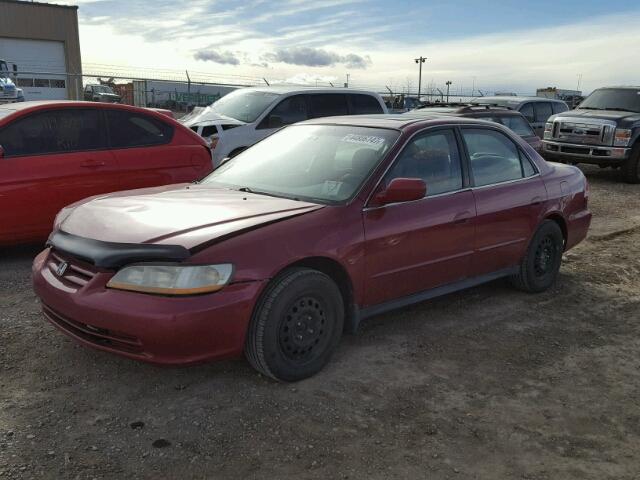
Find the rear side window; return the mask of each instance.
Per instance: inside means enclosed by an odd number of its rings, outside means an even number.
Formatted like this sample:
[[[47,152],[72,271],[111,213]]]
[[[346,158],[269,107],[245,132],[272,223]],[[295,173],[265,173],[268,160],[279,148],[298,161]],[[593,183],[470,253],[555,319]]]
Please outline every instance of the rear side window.
[[[550,103],[546,102],[535,103],[535,118],[537,123],[545,123],[549,117],[553,114],[552,108]]]
[[[552,109],[554,114],[561,113],[567,111],[568,111],[568,107],[566,104],[559,102],[556,102],[552,103]]]
[[[106,114],[111,145],[114,148],[126,148],[159,145],[166,144],[170,142],[173,135],[173,128],[165,123],[146,115],[127,111],[108,110]]]
[[[348,111],[346,95],[342,94],[314,94],[309,95],[310,103],[310,113],[309,118],[315,118],[333,116],[347,115]]]
[[[476,129],[463,129],[463,136],[468,150],[473,178],[475,186],[485,186],[519,179],[533,175],[535,171],[527,158],[523,156],[513,141],[503,134],[494,130]]]
[[[207,138],[218,133],[216,126],[204,126],[202,130],[202,137]]]
[[[520,108],[519,112],[526,118],[528,122],[532,123],[535,122],[535,115],[532,103],[526,103]]]
[[[14,122],[0,131],[0,144],[4,147],[6,157],[49,154],[68,152],[95,150],[106,148],[106,142],[101,124],[99,111],[91,109],[60,109],[30,115]]]
[[[351,94],[350,97],[352,110],[351,113],[354,114],[378,114],[383,113],[382,107],[377,99],[369,95],[359,94]]]

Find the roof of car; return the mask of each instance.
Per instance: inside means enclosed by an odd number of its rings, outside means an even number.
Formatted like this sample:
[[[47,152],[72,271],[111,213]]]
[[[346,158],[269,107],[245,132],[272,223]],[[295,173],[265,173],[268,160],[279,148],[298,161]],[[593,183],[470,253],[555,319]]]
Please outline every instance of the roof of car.
[[[424,115],[443,114],[459,116],[480,116],[484,115],[521,116],[519,112],[500,106],[484,105],[458,104],[456,105],[452,104],[450,105],[440,106],[434,105],[415,109],[406,113],[418,115]]]
[[[299,123],[303,124],[328,125],[344,125],[401,130],[414,125],[431,125],[473,123],[484,124],[488,123],[482,120],[449,115],[445,113],[435,112],[431,115],[420,114],[412,116],[411,112],[400,114],[383,114],[357,115],[326,117],[309,120]]]
[[[525,102],[554,102],[565,103],[561,100],[534,96],[488,96],[486,97],[480,97],[473,99],[471,103],[478,104],[489,104],[499,102],[504,102],[508,103],[519,104]]]
[[[241,88],[241,90],[249,90],[265,92],[270,92],[279,94],[302,93],[307,93],[311,92],[318,93],[356,93],[371,94],[378,95],[374,92],[349,88],[335,87],[316,87],[310,86],[288,85],[275,85],[273,86],[266,86]]]

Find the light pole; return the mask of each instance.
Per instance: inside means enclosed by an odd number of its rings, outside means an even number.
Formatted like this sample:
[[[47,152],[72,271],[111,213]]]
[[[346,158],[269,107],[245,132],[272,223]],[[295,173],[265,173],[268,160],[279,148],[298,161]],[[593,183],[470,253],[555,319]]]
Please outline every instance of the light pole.
[[[450,87],[452,84],[451,80],[446,82],[447,88],[447,103],[449,103],[449,99]]]
[[[419,79],[418,96],[417,100],[420,101],[421,93],[421,83],[422,65],[427,59],[427,57],[424,57],[420,56],[419,58],[415,59],[415,63],[419,64]]]

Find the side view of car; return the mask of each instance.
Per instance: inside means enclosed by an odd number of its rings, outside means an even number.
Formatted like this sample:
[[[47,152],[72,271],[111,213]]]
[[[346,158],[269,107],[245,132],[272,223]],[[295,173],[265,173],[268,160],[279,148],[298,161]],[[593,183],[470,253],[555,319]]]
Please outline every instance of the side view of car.
[[[121,97],[114,92],[112,88],[108,85],[94,84],[89,84],[85,86],[84,93],[84,101],[100,102],[113,103],[118,103],[121,101]]]
[[[60,211],[47,247],[33,262],[33,283],[47,319],[62,331],[85,345],[134,359],[163,364],[185,364],[245,354],[257,371],[282,381],[296,381],[315,374],[327,364],[344,330],[355,331],[363,318],[499,278],[508,277],[516,287],[532,293],[550,288],[559,272],[563,253],[584,239],[590,224],[587,180],[574,166],[547,163],[524,141],[504,126],[474,119],[449,117],[415,119],[404,115],[375,115],[319,119],[286,127],[238,155],[197,184],[125,192],[93,198]]]
[[[463,117],[480,119],[501,124],[512,130],[522,138],[539,153],[541,152],[542,144],[540,137],[538,137],[531,126],[521,113],[506,108],[487,105],[453,104],[446,104],[434,105],[419,108],[406,114],[415,116],[422,115],[440,115],[444,114]]]
[[[569,108],[565,102],[560,100],[537,97],[497,96],[491,97],[482,97],[474,99],[471,103],[479,105],[489,105],[498,106],[511,109],[521,113],[531,125],[538,137],[542,138],[544,133],[545,125],[549,117],[555,114],[567,111]]]
[[[284,126],[309,119],[350,114],[377,114],[387,113],[386,107],[380,95],[371,92],[337,88],[295,87],[283,87],[277,86],[236,89],[208,107],[196,110],[179,121],[207,139],[213,151],[214,166],[218,166],[224,158],[234,156]]]
[[[84,198],[115,191],[193,181],[205,176],[212,171],[210,151],[204,140],[166,115],[146,109],[113,104],[78,102],[27,102],[0,106],[0,233],[0,245],[46,240],[52,229],[54,218],[60,209]]]
[[[547,159],[574,164],[580,163],[595,164],[604,167],[620,168],[624,180],[629,183],[640,183],[640,87],[609,87],[596,90],[574,110],[555,115],[548,120],[544,135],[544,154]]]

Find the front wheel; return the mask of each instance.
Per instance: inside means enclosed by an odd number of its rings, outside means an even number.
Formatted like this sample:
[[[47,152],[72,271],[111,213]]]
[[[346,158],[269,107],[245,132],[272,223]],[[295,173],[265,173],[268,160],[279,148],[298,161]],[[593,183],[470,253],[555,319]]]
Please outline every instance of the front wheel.
[[[556,280],[560,268],[564,246],[564,240],[562,231],[557,223],[551,220],[546,220],[540,226],[534,235],[519,268],[518,273],[511,278],[512,284],[517,288],[527,292],[536,293],[544,291],[551,287]]]
[[[294,268],[285,271],[273,280],[263,295],[255,310],[247,336],[245,351],[249,363],[258,371],[277,380],[291,382],[310,377],[320,371],[328,362],[340,339],[343,330],[344,314],[344,305],[340,290],[330,277],[318,271],[304,268]]]

